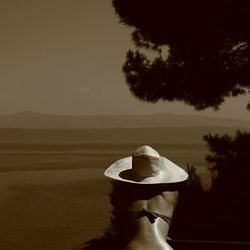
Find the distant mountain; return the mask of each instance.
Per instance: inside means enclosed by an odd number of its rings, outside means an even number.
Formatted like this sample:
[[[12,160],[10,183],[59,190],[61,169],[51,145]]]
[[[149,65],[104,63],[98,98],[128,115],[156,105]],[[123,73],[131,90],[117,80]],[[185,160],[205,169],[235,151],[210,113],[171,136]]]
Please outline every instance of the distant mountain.
[[[98,115],[94,116],[78,115],[60,115],[29,112],[21,112],[19,113],[4,115],[0,115],[0,128],[33,128],[48,129],[52,128],[69,129],[84,129],[95,128],[99,129],[120,128],[156,128],[179,127],[223,127],[246,128],[250,128],[250,121],[246,121],[233,119],[217,118],[195,115],[163,114],[141,115]]]

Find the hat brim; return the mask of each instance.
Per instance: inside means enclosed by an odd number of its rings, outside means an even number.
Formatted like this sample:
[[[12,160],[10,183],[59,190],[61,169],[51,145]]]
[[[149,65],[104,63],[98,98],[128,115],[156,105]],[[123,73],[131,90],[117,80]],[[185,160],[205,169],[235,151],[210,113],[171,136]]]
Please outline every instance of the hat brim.
[[[181,168],[166,158],[161,156],[160,159],[161,161],[159,175],[144,178],[140,178],[136,177],[133,173],[132,166],[132,156],[124,158],[123,158],[117,161],[110,166],[104,173],[104,175],[115,180],[131,183],[138,184],[166,184],[182,182],[188,179],[188,174]]]

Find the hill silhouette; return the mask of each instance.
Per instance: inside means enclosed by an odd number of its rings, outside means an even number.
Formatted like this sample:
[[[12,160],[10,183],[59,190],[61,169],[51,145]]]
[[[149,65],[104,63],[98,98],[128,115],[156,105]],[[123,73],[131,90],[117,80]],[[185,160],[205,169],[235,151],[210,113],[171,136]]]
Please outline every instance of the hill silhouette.
[[[120,128],[138,128],[142,127],[147,128],[182,127],[225,127],[246,128],[250,128],[250,121],[233,119],[219,118],[195,115],[163,114],[141,115],[87,115],[61,115],[30,112],[22,112],[18,113],[4,115],[0,115],[0,128],[42,128],[79,129],[86,129],[95,128],[99,129]]]

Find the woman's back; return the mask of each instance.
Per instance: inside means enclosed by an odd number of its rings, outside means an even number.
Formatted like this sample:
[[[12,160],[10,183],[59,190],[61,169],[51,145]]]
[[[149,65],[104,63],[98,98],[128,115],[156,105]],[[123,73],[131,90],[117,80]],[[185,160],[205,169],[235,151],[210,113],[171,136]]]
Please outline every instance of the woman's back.
[[[170,185],[159,185],[143,186],[132,184],[114,183],[114,188],[115,196],[113,193],[113,203],[117,218],[121,218],[121,223],[119,223],[119,232],[127,246],[125,250],[138,250],[143,249],[145,250],[150,249],[165,250],[172,249],[166,242],[170,224],[178,198],[178,193],[175,188],[170,188]]]

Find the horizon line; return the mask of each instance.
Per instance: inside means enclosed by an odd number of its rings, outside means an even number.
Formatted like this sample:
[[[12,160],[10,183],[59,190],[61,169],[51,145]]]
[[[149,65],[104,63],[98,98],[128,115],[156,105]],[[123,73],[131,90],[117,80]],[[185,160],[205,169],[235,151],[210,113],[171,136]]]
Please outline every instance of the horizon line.
[[[103,116],[144,116],[165,115],[169,115],[184,116],[195,116],[211,118],[218,119],[225,119],[243,121],[250,122],[250,118],[248,119],[239,118],[239,117],[219,116],[208,114],[199,114],[198,110],[197,113],[193,113],[167,112],[144,113],[121,113],[107,114],[109,113],[103,114],[72,114],[66,113],[64,114],[60,113],[56,113],[44,112],[36,111],[24,110],[26,111],[21,111],[4,113],[0,113],[0,116],[5,116],[23,114],[36,114],[45,115],[64,116],[88,116],[92,117]]]

